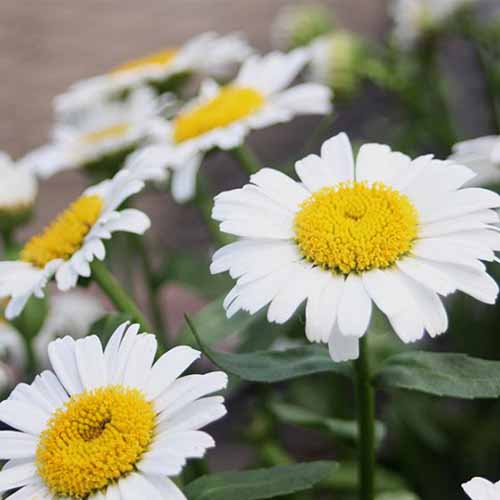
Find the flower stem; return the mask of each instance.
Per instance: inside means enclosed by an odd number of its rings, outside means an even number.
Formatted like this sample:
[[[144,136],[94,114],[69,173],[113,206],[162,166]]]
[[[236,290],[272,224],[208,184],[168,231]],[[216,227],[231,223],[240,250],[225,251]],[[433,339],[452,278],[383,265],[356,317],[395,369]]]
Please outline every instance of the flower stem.
[[[251,149],[243,144],[235,148],[230,151],[233,156],[241,165],[245,171],[249,176],[254,174],[262,168],[262,166],[260,162]]]
[[[122,312],[130,315],[133,320],[140,324],[143,331],[151,332],[153,331],[149,324],[138,307],[102,262],[94,260],[91,265],[92,275],[93,279],[98,283],[101,288],[107,295],[116,307]]]
[[[355,362],[357,406],[359,437],[359,500],[373,500],[375,492],[375,406],[374,390],[371,381],[371,376],[369,362],[367,338],[366,335],[360,339],[360,353],[359,357]]]

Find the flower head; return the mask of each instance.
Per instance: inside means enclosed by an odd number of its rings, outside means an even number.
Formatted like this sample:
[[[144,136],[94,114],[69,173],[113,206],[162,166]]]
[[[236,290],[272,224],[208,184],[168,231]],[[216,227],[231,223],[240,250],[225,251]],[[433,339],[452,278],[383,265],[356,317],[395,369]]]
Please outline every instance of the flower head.
[[[271,29],[271,33],[274,46],[282,50],[289,50],[308,45],[315,39],[332,31],[335,24],[331,10],[321,5],[288,5],[280,9],[274,22]]]
[[[7,400],[0,403],[0,420],[16,430],[0,432],[0,458],[9,461],[0,474],[0,493],[19,488],[26,498],[100,499],[105,498],[186,499],[169,477],[179,475],[188,458],[201,458],[215,443],[209,435],[199,429],[223,416],[226,412],[221,396],[204,397],[225,388],[228,376],[221,372],[179,377],[201,354],[187,346],[173,348],[154,362],[157,348],[156,338],[150,334],[138,334],[139,326],[123,323],[114,333],[104,349],[98,337],[92,336],[76,341],[69,336],[49,344],[49,355],[53,370],[39,374],[31,385],[19,384]]]
[[[142,234],[150,227],[150,220],[144,213],[135,209],[118,209],[127,198],[143,189],[144,183],[127,170],[122,170],[112,178],[88,189],[39,234],[32,237],[22,249],[18,260],[0,262],[0,297],[7,296],[11,298],[6,310],[6,316],[11,319],[20,313],[31,295],[41,297],[48,282],[54,275],[59,289],[66,291],[76,286],[79,277],[87,277],[91,275],[90,264],[94,259],[103,260],[106,253],[103,241],[111,238],[113,232],[120,231]]]
[[[159,108],[158,101],[153,91],[144,87],[135,90],[127,100],[100,103],[77,124],[71,124],[58,123],[55,127],[53,133],[53,142],[29,153],[21,160],[21,164],[41,178],[47,178],[61,171],[85,167],[102,178],[111,177],[121,166],[126,156],[142,143],[145,138],[149,121],[155,116]],[[112,162],[112,172],[99,172],[105,160],[113,156],[117,157],[117,161]]]
[[[172,121],[156,120],[151,127],[151,145],[140,150],[128,160],[140,169],[140,165],[171,167],[173,173],[172,184],[173,195],[179,201],[187,201],[194,195],[196,174],[204,154],[214,148],[229,150],[241,145],[250,131],[289,121],[298,114],[327,114],[331,108],[329,88],[320,84],[306,83],[285,90],[308,62],[309,54],[308,50],[298,49],[288,54],[276,52],[262,57],[256,56],[249,58],[243,65],[236,79],[223,87],[211,80],[206,81],[201,88],[200,95],[181,109]]]
[[[56,112],[61,119],[78,116],[102,102],[108,100],[136,87],[154,82],[162,82],[180,75],[193,72],[223,77],[233,64],[242,62],[251,53],[251,49],[246,40],[240,35],[235,33],[224,36],[220,36],[212,32],[207,32],[193,38],[181,47],[167,49],[118,65],[108,73],[78,82],[72,85],[68,91],[55,99],[55,106]]]
[[[26,349],[21,334],[11,325],[5,321],[0,311],[0,394],[13,387],[17,381],[21,379],[22,373],[26,363]]]
[[[500,481],[496,483],[493,483],[483,478],[475,477],[468,482],[463,484],[462,487],[467,494],[471,500],[497,500],[500,496]]]
[[[29,219],[38,191],[38,185],[36,179],[27,169],[15,164],[8,155],[0,151],[0,230],[8,230],[15,226],[25,222]]]
[[[300,183],[278,171],[266,167],[251,177],[251,184],[216,196],[213,214],[222,231],[238,236],[240,240],[224,247],[213,255],[212,273],[228,272],[238,281],[226,298],[224,305],[230,317],[241,309],[253,313],[268,305],[268,321],[280,323],[287,321],[302,302],[306,301],[306,337],[313,342],[328,342],[332,358],[337,361],[358,357],[358,339],[366,333],[371,319],[373,303],[387,316],[394,330],[405,343],[422,338],[425,330],[432,336],[442,334],[448,327],[447,315],[440,297],[460,290],[483,302],[495,303],[499,287],[488,274],[482,261],[495,261],[495,251],[500,251],[500,235],[495,225],[499,219],[494,209],[500,207],[500,196],[486,189],[461,187],[475,175],[471,170],[458,164],[436,160],[430,155],[412,159],[381,144],[365,144],[360,150],[355,163],[349,140],[345,134],[340,134],[322,144],[321,156],[311,155],[295,164]]]

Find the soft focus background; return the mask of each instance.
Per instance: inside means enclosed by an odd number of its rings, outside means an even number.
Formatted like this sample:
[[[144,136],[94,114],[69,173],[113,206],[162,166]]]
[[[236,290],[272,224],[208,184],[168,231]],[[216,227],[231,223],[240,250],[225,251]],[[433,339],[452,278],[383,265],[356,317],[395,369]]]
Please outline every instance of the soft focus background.
[[[223,33],[241,29],[258,50],[267,51],[271,49],[270,30],[272,21],[280,7],[293,3],[286,0],[92,0],[82,2],[55,0],[0,0],[0,147],[16,158],[47,141],[52,119],[51,99],[77,80],[104,72],[119,63],[170,46],[178,45],[199,32],[213,30]],[[379,405],[391,432],[382,450],[382,462],[390,469],[401,473],[424,500],[460,498],[458,484],[476,474],[500,478],[500,409],[497,402],[458,403],[402,393],[392,405]],[[483,82],[471,49],[465,42],[451,38],[444,44],[440,58],[442,69],[452,82],[448,90],[449,103],[457,121],[459,140],[491,133]],[[500,342],[493,334],[498,330],[499,308],[489,308],[461,298],[456,302],[449,333],[432,347],[438,349],[460,351],[486,358],[500,359]],[[150,192],[141,199],[142,208],[153,217],[153,228],[146,237],[158,248],[209,248],[208,235],[195,209],[177,206],[164,193]],[[394,101],[379,90],[368,86],[348,105],[339,106],[337,119],[323,138],[344,129],[357,140],[385,141],[387,135],[386,124],[393,112]],[[250,464],[250,451],[241,444],[255,429],[245,429],[245,416],[258,405],[257,388],[253,388],[230,406],[234,417],[218,425],[219,447],[211,456],[219,470]],[[319,119],[306,117],[289,124],[252,134],[250,142],[266,165],[281,164],[298,152]],[[380,41],[390,29],[386,0],[331,0],[314,2],[334,7],[338,25]],[[41,227],[80,193],[87,183],[82,172],[60,174],[41,184],[36,220],[22,232],[26,235]],[[335,402],[335,394],[342,394],[341,400],[350,399],[349,388],[323,377],[316,380],[316,390],[325,389],[323,393],[307,394],[311,386],[299,381],[289,389],[289,394],[342,417],[346,411]],[[295,429],[284,428],[283,439],[296,457],[302,459],[335,457],[338,447],[318,433],[297,434]],[[194,312],[204,305],[204,298],[187,290],[171,286],[163,291],[170,325],[175,330],[180,327],[184,312]],[[209,161],[211,187],[214,192],[241,185],[245,178],[228,155],[216,154]],[[485,16],[500,4],[500,0],[485,0],[480,5]],[[330,396],[328,401],[316,401],[326,393]],[[450,152],[437,151],[442,157]]]

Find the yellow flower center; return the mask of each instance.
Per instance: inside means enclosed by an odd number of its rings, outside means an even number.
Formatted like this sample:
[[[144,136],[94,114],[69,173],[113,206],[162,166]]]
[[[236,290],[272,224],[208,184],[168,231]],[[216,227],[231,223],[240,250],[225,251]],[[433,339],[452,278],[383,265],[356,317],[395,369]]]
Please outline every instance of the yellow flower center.
[[[410,251],[418,231],[418,214],[416,209],[406,196],[381,183],[351,182],[341,183],[334,187],[326,187],[315,193],[302,203],[300,211],[296,215],[294,223],[297,245],[305,258],[316,265],[329,270],[346,274],[365,271],[375,268],[385,269],[391,266],[399,259]]]
[[[128,123],[120,123],[99,130],[84,134],[82,137],[82,141],[89,144],[94,144],[110,139],[118,138],[126,134],[130,127]]]
[[[111,72],[111,74],[117,74],[142,69],[149,66],[159,66],[157,67],[165,66],[171,63],[177,54],[179,52],[175,49],[165,49],[165,50],[154,53],[147,56],[129,61],[114,68]]]
[[[264,104],[264,96],[258,91],[249,87],[230,86],[222,87],[217,96],[179,115],[174,122],[174,140],[178,143],[194,138],[217,128],[226,126],[259,110]]]
[[[55,259],[68,260],[83,245],[84,239],[101,214],[103,206],[103,199],[97,195],[82,196],[73,203],[62,213],[41,233],[31,238],[21,252],[20,257],[22,261],[28,262],[39,268],[44,268],[46,264]]]
[[[106,487],[110,483],[131,472],[151,443],[155,426],[155,413],[152,404],[146,400],[139,390],[126,388],[122,386],[109,386],[80,394],[69,401],[63,409],[57,411],[48,423],[48,427],[41,435],[36,454],[36,462],[39,474],[53,495],[58,497],[83,498]]]

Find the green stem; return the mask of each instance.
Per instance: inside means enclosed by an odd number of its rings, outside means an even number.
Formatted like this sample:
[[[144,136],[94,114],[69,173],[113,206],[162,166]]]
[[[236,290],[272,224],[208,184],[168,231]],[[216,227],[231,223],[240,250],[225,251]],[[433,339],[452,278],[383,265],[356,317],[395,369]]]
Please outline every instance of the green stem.
[[[12,229],[4,229],[1,233],[2,240],[3,244],[4,255],[8,257],[15,245],[13,237],[13,233]]]
[[[107,295],[116,307],[122,312],[130,315],[131,318],[136,322],[140,324],[143,331],[154,332],[137,306],[134,302],[102,262],[95,260],[91,263],[92,274],[92,278],[98,283],[101,288]]]
[[[133,238],[142,264],[145,282],[147,290],[151,311],[157,331],[157,335],[162,338],[162,343],[166,345],[166,339],[168,335],[168,330],[166,321],[159,300],[159,287],[156,286],[155,281],[155,277],[150,256],[145,243],[142,237],[134,234]]]
[[[375,406],[374,390],[371,381],[367,338],[366,334],[360,341],[360,352],[359,357],[355,362],[357,407],[359,434],[359,500],[374,500],[375,488]]]
[[[235,148],[230,151],[233,157],[238,161],[245,171],[249,176],[254,174],[262,168],[262,165],[250,148],[243,144]]]

